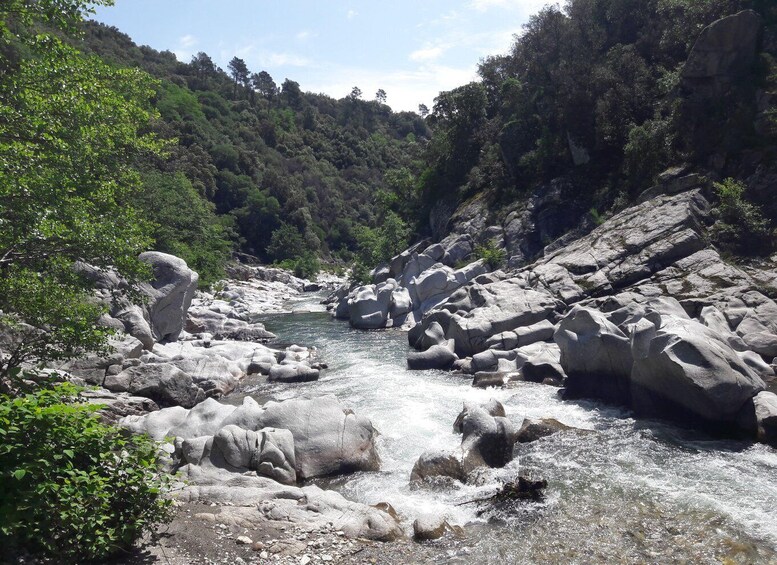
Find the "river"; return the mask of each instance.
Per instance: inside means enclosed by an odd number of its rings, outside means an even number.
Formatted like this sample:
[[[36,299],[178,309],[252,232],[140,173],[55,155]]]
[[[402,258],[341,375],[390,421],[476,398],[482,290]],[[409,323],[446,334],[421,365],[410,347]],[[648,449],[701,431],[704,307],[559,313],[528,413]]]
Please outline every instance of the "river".
[[[554,387],[518,382],[513,388],[484,390],[472,388],[470,378],[439,371],[410,371],[406,369],[407,338],[403,332],[392,330],[368,332],[354,330],[323,312],[268,315],[262,322],[284,342],[318,347],[319,359],[329,364],[318,382],[287,385],[248,380],[241,392],[261,400],[282,400],[306,393],[317,395],[331,393],[356,412],[369,417],[380,434],[377,445],[383,463],[379,472],[353,474],[320,483],[368,505],[387,500],[402,515],[407,529],[420,511],[444,514],[452,524],[466,526],[464,537],[440,544],[439,563],[669,563],[777,563],[777,451],[764,445],[730,441],[719,441],[663,423],[633,419],[628,412],[592,402],[561,402]],[[508,416],[518,428],[525,417],[553,417],[582,431],[561,433],[530,444],[517,445],[515,459],[503,469],[484,471],[474,485],[410,487],[409,474],[416,460],[426,449],[458,447],[460,440],[451,427],[465,400],[484,402],[493,397],[503,403]],[[492,494],[502,481],[515,479],[519,473],[549,481],[545,503],[515,505],[478,514],[479,505],[460,503]],[[310,298],[296,306],[304,309],[315,303]]]

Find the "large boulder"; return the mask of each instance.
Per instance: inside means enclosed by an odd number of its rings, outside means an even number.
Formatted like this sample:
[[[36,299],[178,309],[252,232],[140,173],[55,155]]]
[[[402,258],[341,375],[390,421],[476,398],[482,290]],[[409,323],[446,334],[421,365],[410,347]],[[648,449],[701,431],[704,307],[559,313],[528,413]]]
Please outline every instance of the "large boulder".
[[[759,441],[777,447],[777,395],[771,392],[766,391],[762,391],[745,404],[740,415],[739,419],[741,427]]]
[[[253,425],[258,429],[269,427],[287,429],[293,433],[298,477],[303,480],[315,477],[357,471],[377,471],[380,463],[375,443],[377,433],[368,419],[357,415],[342,406],[333,394],[314,398],[297,398],[280,402],[267,402]]]
[[[575,306],[560,323],[555,333],[554,338],[560,349],[560,364],[567,376],[565,394],[566,398],[598,398],[609,402],[628,405],[630,401],[630,387],[629,378],[632,369],[633,361],[630,339],[601,312],[585,307]]]
[[[504,416],[493,416],[483,407],[466,404],[465,413],[462,419],[462,427],[463,437],[461,446],[462,452],[462,460],[464,471],[468,473],[480,467],[503,467],[513,459],[513,447],[516,441],[515,429],[511,421]]]
[[[553,314],[559,303],[549,293],[525,288],[516,281],[510,279],[483,285],[475,282],[457,291],[441,308],[452,312],[446,336],[455,341],[456,353],[461,356],[468,356],[485,350],[489,339],[494,335],[524,326],[530,326],[546,319]]]
[[[746,10],[718,20],[705,28],[697,39],[682,70],[682,77],[686,83],[695,84],[701,81],[729,82],[751,70],[754,63],[759,38],[763,24],[762,18],[753,10]]]
[[[352,292],[348,300],[348,306],[351,325],[356,328],[363,329],[376,329],[386,327],[389,316],[392,295],[397,286],[393,278],[378,285],[370,285],[359,287]]]
[[[736,421],[737,416],[745,403],[765,388],[763,382],[726,342],[697,321],[664,317],[660,328],[651,340],[645,354],[635,358],[631,379],[632,406],[640,414],[678,419],[684,421],[717,427]]]
[[[205,399],[205,392],[193,382],[192,377],[171,363],[150,363],[127,368],[118,374],[106,376],[103,387],[114,392],[127,392],[134,395],[150,398],[161,406],[180,406],[186,408],[190,408]]]
[[[150,265],[153,271],[154,279],[151,283],[144,283],[141,287],[142,291],[150,298],[147,306],[154,338],[158,341],[176,341],[183,330],[186,320],[186,315],[197,287],[198,274],[190,269],[184,260],[174,256],[158,252],[147,252],[141,254],[139,258]]]

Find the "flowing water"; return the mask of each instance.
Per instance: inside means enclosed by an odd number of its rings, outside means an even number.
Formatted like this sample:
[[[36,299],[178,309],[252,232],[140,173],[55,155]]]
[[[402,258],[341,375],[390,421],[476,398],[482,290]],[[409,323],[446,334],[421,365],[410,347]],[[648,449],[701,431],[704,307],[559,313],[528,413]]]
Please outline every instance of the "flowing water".
[[[390,502],[409,525],[419,512],[443,513],[451,524],[466,525],[464,538],[440,544],[439,563],[777,563],[777,450],[761,445],[717,441],[662,423],[632,419],[627,412],[591,402],[560,402],[555,388],[526,382],[505,390],[482,390],[471,387],[471,379],[440,371],[407,371],[406,366],[407,341],[404,333],[392,330],[371,332],[357,331],[321,312],[268,315],[263,323],[285,343],[293,342],[319,348],[319,358],[330,366],[316,383],[285,385],[255,381],[242,391],[263,401],[287,399],[303,393],[336,395],[343,404],[370,418],[380,435],[377,442],[382,464],[380,472],[354,474],[325,482],[349,498],[364,503]],[[517,445],[515,459],[503,469],[484,471],[474,485],[410,486],[409,475],[415,461],[425,450],[458,447],[461,438],[451,427],[465,400],[484,402],[494,397],[504,404],[508,416],[518,428],[525,417],[553,417],[582,431],[561,433],[530,444]],[[477,504],[459,504],[494,493],[498,483],[516,478],[519,473],[549,481],[545,502],[490,509],[479,516]]]

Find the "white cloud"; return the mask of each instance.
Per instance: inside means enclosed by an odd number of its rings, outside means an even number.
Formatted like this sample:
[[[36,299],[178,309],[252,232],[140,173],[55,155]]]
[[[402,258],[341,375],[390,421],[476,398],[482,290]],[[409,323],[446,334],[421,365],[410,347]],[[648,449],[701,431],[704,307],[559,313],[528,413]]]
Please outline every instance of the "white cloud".
[[[179,46],[183,48],[190,48],[197,45],[199,42],[197,38],[194,35],[188,34],[179,38]]]
[[[346,15],[347,19],[350,20],[354,19],[358,14],[358,12],[354,10],[349,10]]]
[[[311,32],[307,30],[305,30],[298,32],[295,36],[295,38],[299,41],[307,41],[307,40],[317,36],[318,34],[311,33]]]
[[[312,62],[308,58],[292,53],[263,53],[259,55],[259,59],[262,64],[266,66],[281,66],[306,67],[311,66]]]
[[[470,0],[468,6],[473,9],[482,12],[495,8],[509,9],[518,11],[524,15],[528,16],[536,13],[548,4],[553,4],[558,3],[554,0]]]
[[[184,62],[188,62],[192,57],[194,49],[193,48],[197,46],[199,42],[198,38],[190,34],[182,36],[178,39],[178,47],[172,50],[178,60]]]
[[[435,64],[426,64],[412,70],[382,71],[368,68],[344,68],[326,69],[317,77],[312,77],[307,81],[299,81],[303,90],[319,93],[324,93],[339,99],[349,94],[353,86],[357,85],[364,93],[364,99],[372,99],[377,89],[381,88],[386,91],[390,105],[394,111],[417,111],[419,104],[424,103],[431,109],[435,97],[442,91],[447,91],[477,79],[477,75],[475,65],[461,68]],[[334,81],[329,77],[337,77]]]
[[[409,56],[409,60],[418,62],[431,61],[438,59],[445,51],[445,47],[439,45],[437,46],[432,46],[413,51]]]

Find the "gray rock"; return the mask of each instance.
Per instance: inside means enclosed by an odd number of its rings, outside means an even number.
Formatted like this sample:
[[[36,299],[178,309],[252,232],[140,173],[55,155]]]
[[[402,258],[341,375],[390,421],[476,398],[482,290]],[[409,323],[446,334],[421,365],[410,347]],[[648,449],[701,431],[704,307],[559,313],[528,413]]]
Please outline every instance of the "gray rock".
[[[409,291],[405,288],[401,287],[394,290],[391,295],[390,311],[389,313],[392,319],[396,319],[407,314],[413,310],[413,303],[411,299]]]
[[[430,514],[423,514],[413,521],[413,536],[416,541],[433,540],[441,538],[448,532],[453,530],[449,523],[442,516]]]
[[[493,398],[492,398],[486,403],[479,406],[493,417],[505,417],[506,415],[504,407],[500,402]],[[463,426],[464,420],[469,411],[478,406],[470,401],[465,401],[463,408],[457,417],[453,425],[454,432],[459,433],[463,433]]]
[[[348,300],[348,305],[351,325],[356,328],[365,329],[385,328],[388,320],[392,293],[398,287],[392,278],[379,285],[371,285],[359,287],[352,292]]]
[[[560,363],[560,348],[555,344],[550,344],[540,343],[537,351],[530,355],[522,365],[521,372],[524,380],[531,382],[542,383],[552,383],[560,386],[565,381],[566,375]]]
[[[773,393],[764,391],[760,393],[753,398],[757,428],[757,437],[759,441],[777,447],[777,396]]]
[[[488,411],[478,406],[465,405],[466,413],[462,420],[462,429],[463,433],[462,446],[463,457],[462,462],[464,470],[467,474],[479,467],[485,466],[492,467],[502,467],[512,460],[515,441],[515,430],[511,421],[504,417],[490,415]]]
[[[220,429],[213,438],[213,452],[217,452],[230,466],[239,469],[247,469],[254,470],[260,475],[269,477],[283,484],[296,484],[294,439],[290,431],[268,428],[257,431],[246,430],[234,425],[229,425]]]
[[[507,385],[508,382],[519,375],[518,373],[482,371],[475,373],[472,385],[473,387],[485,389],[490,388],[501,388]]]
[[[754,63],[757,45],[763,23],[762,19],[754,10],[746,10],[733,15],[717,20],[705,28],[696,41],[682,70],[682,78],[686,81],[714,80],[719,81],[729,81],[748,72]]]
[[[525,419],[521,427],[516,434],[516,440],[520,443],[530,443],[562,431],[572,430],[573,428],[562,423],[557,420],[550,418],[545,418],[538,420]]]
[[[237,422],[236,418],[228,419],[235,411],[241,409],[231,405],[222,404],[210,397],[187,412],[180,420],[176,418],[168,428],[161,431],[163,437],[166,435],[183,439],[190,439],[205,436],[213,436],[223,427]],[[259,406],[250,397],[246,397],[242,406]],[[157,431],[154,436],[159,435]]]
[[[140,255],[139,259],[151,265],[154,275],[154,280],[149,284],[142,284],[142,290],[149,298],[148,309],[154,338],[158,341],[176,341],[182,332],[186,319],[186,314],[197,287],[198,277],[197,273],[191,270],[181,258],[158,252],[147,252]]]
[[[630,340],[621,330],[606,318],[605,314],[589,308],[576,306],[567,315],[558,326],[554,338],[560,349],[560,364],[567,376],[565,398],[598,398],[609,402],[628,405],[630,401],[630,384],[629,379],[633,363],[633,359]]]
[[[124,329],[127,333],[140,341],[143,345],[145,349],[150,350],[153,348],[155,341],[149,322],[145,319],[143,311],[141,307],[134,305],[128,305],[115,313],[114,317],[119,320],[124,324]]]
[[[269,521],[292,525],[306,531],[330,529],[343,532],[345,537],[384,541],[393,541],[402,536],[402,530],[396,518],[385,510],[349,501],[334,491],[323,490],[315,485],[300,488],[281,484],[263,476],[236,474],[224,469],[188,465],[181,469],[187,484],[176,498],[181,501],[204,506],[218,505],[213,511],[218,513],[220,521],[239,524],[250,529],[258,528]]]
[[[296,363],[292,364],[277,364],[272,366],[269,371],[268,381],[276,381],[288,383],[303,382],[308,382],[318,380],[320,372],[303,363]]]
[[[736,420],[737,414],[747,401],[765,388],[763,381],[755,374],[723,340],[708,332],[706,327],[696,321],[664,318],[661,328],[650,342],[647,356],[635,359],[631,378],[632,388],[632,405],[639,414],[671,418],[717,427]]]
[[[414,482],[437,478],[448,478],[463,482],[467,479],[464,470],[460,454],[442,451],[430,451],[421,455],[413,467],[410,480]]]
[[[425,351],[408,353],[407,360],[408,368],[412,370],[418,370],[439,369],[446,370],[450,369],[458,357],[448,345],[434,345]]]
[[[205,392],[193,383],[191,376],[184,372],[174,365],[169,363],[152,363],[129,368],[116,375],[106,376],[103,387],[114,392],[128,392],[134,395],[151,398],[161,406],[181,406],[188,409],[205,399]]]
[[[548,318],[557,307],[557,301],[547,293],[523,288],[521,284],[513,280],[505,280],[486,285],[473,283],[459,290],[441,307],[452,312],[446,336],[455,340],[456,353],[462,356],[473,355],[486,349],[488,339],[497,334],[524,326],[530,326]]]
[[[342,406],[333,394],[315,398],[299,398],[278,402],[267,402],[255,422],[255,429],[270,427],[290,430],[294,437],[298,478],[303,480],[315,477],[357,471],[377,471],[380,463],[375,443],[376,432],[368,419],[357,415]]]

